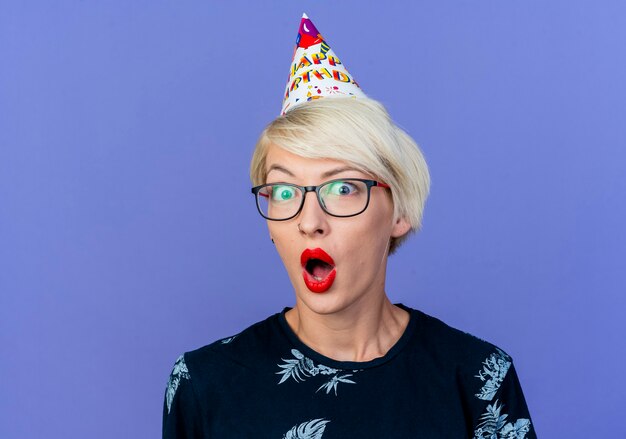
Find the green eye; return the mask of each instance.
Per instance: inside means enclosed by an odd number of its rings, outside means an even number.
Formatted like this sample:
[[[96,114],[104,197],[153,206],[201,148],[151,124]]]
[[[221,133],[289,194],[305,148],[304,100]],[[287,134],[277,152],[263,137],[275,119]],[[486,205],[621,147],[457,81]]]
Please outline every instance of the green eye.
[[[272,188],[272,201],[288,201],[296,197],[296,188],[289,186],[277,185]]]
[[[328,195],[345,196],[352,195],[357,191],[357,187],[353,184],[349,182],[345,181],[339,181],[329,184],[327,191]]]

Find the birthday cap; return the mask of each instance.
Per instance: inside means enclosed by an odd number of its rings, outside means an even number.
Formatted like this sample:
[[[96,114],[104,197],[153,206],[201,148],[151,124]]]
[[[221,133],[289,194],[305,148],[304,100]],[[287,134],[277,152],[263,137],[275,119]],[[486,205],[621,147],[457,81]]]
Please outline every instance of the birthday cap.
[[[299,29],[284,97],[281,114],[285,113],[296,106],[311,100],[327,97],[366,97],[362,91],[331,48],[323,38],[307,15],[303,14]]]

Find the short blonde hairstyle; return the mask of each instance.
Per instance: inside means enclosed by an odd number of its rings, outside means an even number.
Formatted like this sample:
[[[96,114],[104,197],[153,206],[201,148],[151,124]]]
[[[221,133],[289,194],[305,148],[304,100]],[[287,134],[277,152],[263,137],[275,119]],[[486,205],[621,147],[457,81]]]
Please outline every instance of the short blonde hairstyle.
[[[394,209],[394,218],[404,217],[411,226],[410,232],[398,238],[391,238],[389,254],[393,253],[408,236],[421,228],[424,205],[429,192],[430,180],[427,164],[417,144],[407,133],[393,122],[382,104],[367,98],[323,98],[299,105],[270,123],[261,134],[255,148],[250,167],[250,176],[254,186],[266,183],[266,158],[268,147],[272,143],[291,153],[307,158],[322,158],[340,160],[390,185]]]

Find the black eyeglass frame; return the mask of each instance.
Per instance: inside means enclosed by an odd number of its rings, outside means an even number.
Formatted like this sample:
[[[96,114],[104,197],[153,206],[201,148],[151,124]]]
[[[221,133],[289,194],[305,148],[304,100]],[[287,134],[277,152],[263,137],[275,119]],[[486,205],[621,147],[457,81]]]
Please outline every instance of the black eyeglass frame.
[[[256,206],[258,211],[263,218],[273,221],[287,221],[299,215],[304,205],[307,192],[315,192],[318,203],[324,212],[330,216],[344,218],[356,216],[364,212],[369,207],[371,187],[378,187],[390,189],[389,185],[375,180],[356,178],[344,178],[342,179],[335,179],[328,181],[316,186],[301,186],[291,183],[278,182],[261,185],[251,188],[251,192],[255,195]],[[320,197],[320,188],[329,184],[337,182],[343,182],[356,181],[365,183],[367,190],[367,200],[363,209],[355,214],[345,215],[337,215],[329,212],[324,205]],[[262,188],[275,185],[288,186],[298,188],[303,194],[300,205],[295,214],[287,218],[279,219],[270,218],[263,214],[259,201],[259,192]]]

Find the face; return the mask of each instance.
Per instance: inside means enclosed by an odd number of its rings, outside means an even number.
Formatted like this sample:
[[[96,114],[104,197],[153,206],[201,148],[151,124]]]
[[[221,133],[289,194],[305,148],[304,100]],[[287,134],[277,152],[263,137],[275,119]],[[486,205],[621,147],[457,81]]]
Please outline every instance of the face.
[[[285,266],[296,293],[297,307],[305,307],[318,314],[338,313],[353,307],[365,306],[380,299],[384,292],[386,265],[389,241],[393,237],[398,237],[408,232],[410,226],[406,220],[393,218],[393,204],[388,189],[372,186],[369,205],[364,212],[356,216],[343,218],[330,216],[322,210],[314,192],[308,192],[301,212],[294,218],[284,221],[267,221],[270,235]],[[350,167],[348,163],[339,160],[302,158],[272,144],[269,148],[266,159],[267,183],[285,182],[305,186],[317,185],[330,180],[345,178],[377,179]],[[328,256],[332,262],[329,267],[314,259],[327,259]],[[303,265],[307,258],[313,259],[310,263]]]

